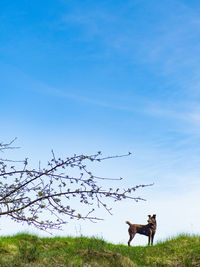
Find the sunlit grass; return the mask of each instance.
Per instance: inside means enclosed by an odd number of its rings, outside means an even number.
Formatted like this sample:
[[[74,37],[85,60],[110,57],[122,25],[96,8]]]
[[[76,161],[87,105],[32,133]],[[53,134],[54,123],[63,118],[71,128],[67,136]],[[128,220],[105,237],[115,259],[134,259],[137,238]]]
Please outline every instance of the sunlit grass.
[[[90,238],[81,236],[76,238],[70,237],[63,237],[43,238],[25,233],[21,233],[16,235],[3,237],[0,238],[0,266],[10,267],[13,266],[26,266],[30,267],[35,266],[65,266],[69,267],[76,266],[91,267],[95,266],[110,267],[114,266],[119,267],[144,266],[200,266],[200,236],[182,234],[176,237],[172,237],[165,241],[159,242],[155,245],[150,247],[144,246],[129,247],[121,244],[117,245],[105,242],[102,238],[98,238],[94,237]]]

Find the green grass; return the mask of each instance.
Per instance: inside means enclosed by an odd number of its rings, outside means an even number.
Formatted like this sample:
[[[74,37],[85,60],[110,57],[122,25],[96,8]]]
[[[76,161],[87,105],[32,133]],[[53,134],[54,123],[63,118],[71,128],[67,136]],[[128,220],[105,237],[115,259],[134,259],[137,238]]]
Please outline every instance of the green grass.
[[[164,242],[160,242],[155,245],[150,247],[144,246],[129,247],[124,245],[115,245],[104,241],[103,239],[97,238],[78,237],[78,238],[69,237],[41,238],[33,235],[25,234],[19,234],[12,236],[0,237],[0,267],[19,267],[23,266],[30,267],[46,267],[50,266],[57,267],[73,267],[77,266],[82,267],[126,267],[165,266],[189,266],[200,266],[200,236],[180,235],[178,237],[172,238]]]

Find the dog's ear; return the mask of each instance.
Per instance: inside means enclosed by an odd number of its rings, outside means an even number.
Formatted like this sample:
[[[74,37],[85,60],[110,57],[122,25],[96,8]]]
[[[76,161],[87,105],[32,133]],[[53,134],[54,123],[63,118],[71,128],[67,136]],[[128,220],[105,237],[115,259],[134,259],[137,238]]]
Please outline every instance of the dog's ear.
[[[154,215],[151,217],[156,218],[156,214],[152,214]]]
[[[151,218],[151,215],[148,215],[149,218]]]

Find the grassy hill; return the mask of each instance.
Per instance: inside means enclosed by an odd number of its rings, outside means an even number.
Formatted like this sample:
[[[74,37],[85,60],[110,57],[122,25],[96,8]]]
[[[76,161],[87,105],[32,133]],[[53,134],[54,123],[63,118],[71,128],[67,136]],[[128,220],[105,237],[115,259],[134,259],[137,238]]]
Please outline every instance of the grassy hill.
[[[59,237],[51,238],[39,238],[39,237],[27,234],[19,234],[14,236],[2,237],[0,239],[0,266],[11,267],[18,267],[22,266],[31,267],[41,267],[45,266],[62,267],[62,266],[73,267],[77,266],[84,267],[114,267],[159,266],[196,266],[194,267],[200,266],[200,236],[181,235],[175,238],[170,239],[164,242],[159,243],[152,247],[144,246],[129,247],[124,245],[116,245],[108,243],[101,239],[81,237],[77,238],[68,237],[64,238]]]

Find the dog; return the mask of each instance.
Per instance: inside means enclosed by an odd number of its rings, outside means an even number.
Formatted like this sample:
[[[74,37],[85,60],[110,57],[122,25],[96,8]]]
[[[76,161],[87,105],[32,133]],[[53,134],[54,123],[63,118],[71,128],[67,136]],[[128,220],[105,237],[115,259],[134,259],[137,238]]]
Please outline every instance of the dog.
[[[130,237],[128,241],[128,246],[130,246],[130,243],[134,237],[136,233],[137,233],[148,236],[148,245],[153,245],[154,236],[155,234],[157,225],[156,220],[156,216],[155,214],[153,215],[148,215],[148,221],[147,219],[148,224],[144,225],[136,224],[132,224],[128,221],[125,222],[129,225],[128,233],[129,232]]]

